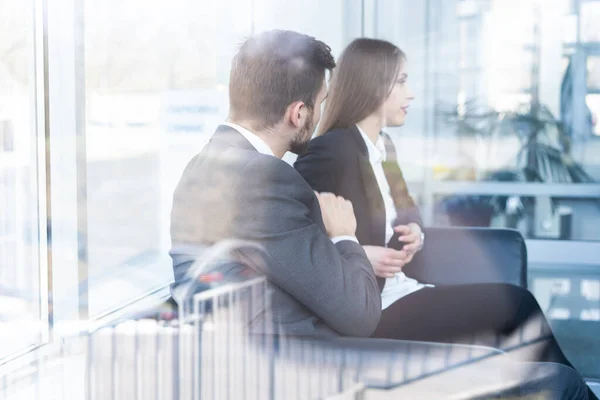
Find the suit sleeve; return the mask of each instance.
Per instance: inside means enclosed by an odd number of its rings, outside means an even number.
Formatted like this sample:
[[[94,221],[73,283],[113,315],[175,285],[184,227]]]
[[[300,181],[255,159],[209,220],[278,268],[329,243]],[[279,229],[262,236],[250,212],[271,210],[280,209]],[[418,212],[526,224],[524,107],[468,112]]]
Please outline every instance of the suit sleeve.
[[[314,194],[297,173],[288,166],[267,167],[263,158],[250,162],[244,173],[243,189],[239,191],[234,207],[246,207],[234,218],[236,235],[260,244],[266,252],[268,261],[264,273],[271,282],[286,291],[318,316],[327,324],[342,335],[360,337],[370,336],[376,328],[381,314],[381,298],[375,275],[366,254],[359,244],[345,240],[334,245],[311,214],[308,205],[317,201]]]

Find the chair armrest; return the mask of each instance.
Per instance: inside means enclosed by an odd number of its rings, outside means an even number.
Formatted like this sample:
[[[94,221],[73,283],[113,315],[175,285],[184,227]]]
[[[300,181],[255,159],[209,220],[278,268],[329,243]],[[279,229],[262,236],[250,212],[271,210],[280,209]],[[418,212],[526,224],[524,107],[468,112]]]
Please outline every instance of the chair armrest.
[[[503,283],[508,283],[527,287],[527,254],[525,242],[520,232],[510,229],[475,228],[471,227],[449,228],[443,228],[425,228],[425,247],[417,254],[413,260],[405,269],[407,276],[412,277],[422,282],[434,284]]]
[[[359,383],[365,388],[381,390],[395,390],[400,387],[471,365],[474,366],[485,360],[496,360],[496,366],[512,362],[504,351],[486,346],[382,339],[343,337],[310,337],[267,335],[248,335],[247,344],[261,354],[273,354],[279,367],[273,369],[273,377],[275,381],[285,379],[286,375],[283,365],[301,365],[313,371],[311,386],[318,391],[327,387],[318,388],[323,382],[332,381],[337,382],[339,392],[348,389]],[[463,388],[471,387],[474,381],[470,379],[464,382]],[[310,382],[309,375],[304,375],[305,385]],[[414,396],[402,396],[397,398],[418,398]],[[287,374],[288,386],[292,377]]]

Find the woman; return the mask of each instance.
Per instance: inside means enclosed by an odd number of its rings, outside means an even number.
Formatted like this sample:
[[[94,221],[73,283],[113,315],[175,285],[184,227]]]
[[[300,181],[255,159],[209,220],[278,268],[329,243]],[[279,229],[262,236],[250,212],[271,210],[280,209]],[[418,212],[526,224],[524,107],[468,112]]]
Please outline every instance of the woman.
[[[344,51],[333,73],[323,117],[316,137],[311,141],[308,151],[296,161],[295,167],[316,192],[330,192],[350,200],[353,204],[357,220],[356,236],[371,261],[382,290],[382,316],[374,337],[381,338],[472,344],[474,335],[491,334],[499,345],[534,317],[544,327],[543,350],[525,357],[527,361],[549,361],[571,366],[556,342],[535,298],[526,290],[516,286],[504,284],[477,284],[433,287],[405,276],[402,269],[425,244],[419,211],[408,193],[402,173],[397,163],[395,147],[383,128],[404,125],[409,105],[414,97],[407,85],[406,58],[401,50],[389,42],[364,38],[353,41]]]

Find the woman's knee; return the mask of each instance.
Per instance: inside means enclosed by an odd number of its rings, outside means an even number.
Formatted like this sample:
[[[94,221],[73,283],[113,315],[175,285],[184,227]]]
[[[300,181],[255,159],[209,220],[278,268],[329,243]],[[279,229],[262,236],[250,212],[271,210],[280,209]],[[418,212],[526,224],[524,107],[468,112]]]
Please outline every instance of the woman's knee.
[[[525,288],[516,285],[510,284],[504,284],[505,289],[508,291],[509,295],[512,299],[516,300],[520,308],[525,307],[529,309],[539,310],[540,308],[539,304],[532,292]]]
[[[508,299],[506,302],[507,307],[505,310],[505,330],[510,332],[526,323],[534,318],[541,317],[543,316],[541,308],[535,297],[529,290],[515,285],[503,284],[503,291]]]
[[[542,313],[541,308],[537,300],[531,291],[524,288],[519,287],[519,292],[522,299],[522,307],[526,307],[533,314]]]
[[[582,399],[588,399],[588,389],[586,383],[578,372],[569,367],[557,364],[552,364],[557,370],[552,378],[552,382],[550,385],[551,392],[553,396],[552,399],[567,399],[571,400]]]
[[[533,393],[544,394],[546,399],[574,400],[579,399],[584,400],[588,398],[588,389],[583,379],[579,373],[570,367],[564,365],[552,363],[538,363],[536,364],[531,364],[531,369],[527,377],[521,384],[521,395]]]

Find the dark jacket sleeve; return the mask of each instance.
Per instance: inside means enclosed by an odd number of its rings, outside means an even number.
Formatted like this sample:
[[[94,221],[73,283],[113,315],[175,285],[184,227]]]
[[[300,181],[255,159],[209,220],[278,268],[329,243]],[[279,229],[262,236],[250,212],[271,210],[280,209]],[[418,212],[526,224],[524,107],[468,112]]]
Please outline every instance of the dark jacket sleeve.
[[[375,275],[362,246],[351,241],[344,241],[334,245],[323,230],[319,212],[317,222],[309,207],[314,205],[317,200],[312,191],[293,168],[279,164],[275,167],[265,164],[272,161],[260,156],[247,165],[239,185],[243,188],[234,199],[233,209],[245,207],[234,219],[236,235],[254,241],[263,247],[268,257],[266,270],[262,271],[272,283],[282,288],[317,315],[327,324],[342,335],[361,337],[370,336],[376,328],[381,314],[381,298]]]

